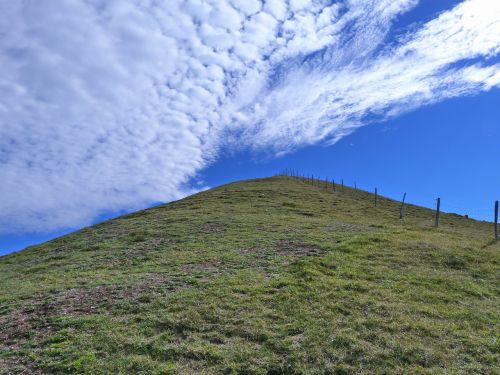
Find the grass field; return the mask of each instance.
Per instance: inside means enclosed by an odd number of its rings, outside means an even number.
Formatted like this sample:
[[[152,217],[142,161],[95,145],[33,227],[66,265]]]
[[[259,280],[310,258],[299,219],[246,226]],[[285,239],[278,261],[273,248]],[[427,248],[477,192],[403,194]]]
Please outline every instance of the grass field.
[[[286,176],[232,183],[182,200],[115,219],[23,251],[0,258],[0,374],[346,374],[500,374],[500,244],[493,243],[492,224],[444,213],[439,229],[433,227],[434,213],[427,209],[407,205],[405,219],[399,220],[399,203],[381,197],[375,209],[372,194],[350,189],[334,192]]]

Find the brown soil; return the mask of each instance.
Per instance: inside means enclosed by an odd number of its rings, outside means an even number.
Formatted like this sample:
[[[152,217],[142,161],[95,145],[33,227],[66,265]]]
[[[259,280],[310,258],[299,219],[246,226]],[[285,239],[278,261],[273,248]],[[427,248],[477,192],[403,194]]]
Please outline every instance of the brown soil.
[[[256,253],[254,254],[273,255],[300,257],[317,255],[323,252],[318,246],[307,244],[300,242],[285,240],[281,240],[268,247],[256,247],[241,249],[238,251],[242,254],[249,254]]]

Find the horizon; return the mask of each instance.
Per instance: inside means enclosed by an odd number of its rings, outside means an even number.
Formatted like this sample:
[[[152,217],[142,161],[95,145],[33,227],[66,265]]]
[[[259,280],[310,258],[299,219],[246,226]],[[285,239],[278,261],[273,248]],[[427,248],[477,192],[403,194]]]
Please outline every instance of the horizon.
[[[493,222],[493,204],[500,199],[500,176],[497,171],[500,135],[500,4],[485,0],[404,0],[371,2],[267,1],[220,0],[209,3],[198,0],[149,6],[77,1],[46,5],[31,3],[0,4],[4,19],[0,24],[0,179],[0,257],[124,214],[177,200],[197,192],[232,181],[269,176],[288,168],[344,182],[370,192],[377,186],[379,195],[399,201],[406,191],[408,203],[430,208],[437,197],[442,198],[442,211]]]

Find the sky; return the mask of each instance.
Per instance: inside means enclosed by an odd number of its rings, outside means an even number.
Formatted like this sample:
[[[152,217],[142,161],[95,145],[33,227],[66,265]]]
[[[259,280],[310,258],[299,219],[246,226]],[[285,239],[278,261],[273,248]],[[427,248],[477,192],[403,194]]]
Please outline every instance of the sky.
[[[407,191],[410,202],[431,207],[439,195],[444,210],[491,221],[493,202],[500,197],[500,175],[498,171],[500,136],[500,2],[495,0],[338,0],[180,0],[158,1],[80,0],[14,1],[0,0],[0,229],[0,255],[12,252],[124,213],[179,199],[196,191],[240,179],[272,175],[287,168],[344,181],[398,199]]]

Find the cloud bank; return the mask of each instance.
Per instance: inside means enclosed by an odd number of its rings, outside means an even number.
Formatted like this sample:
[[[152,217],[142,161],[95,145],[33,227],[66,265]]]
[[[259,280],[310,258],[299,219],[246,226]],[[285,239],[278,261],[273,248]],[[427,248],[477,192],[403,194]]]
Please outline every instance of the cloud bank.
[[[418,107],[462,95],[471,95],[500,86],[500,64],[494,62],[500,52],[500,1],[466,0],[406,34],[393,36],[390,28],[400,15],[414,9],[418,0],[347,0],[336,2],[321,0],[172,0],[166,1],[74,0],[20,1],[0,1],[0,181],[0,232],[45,231],[87,224],[104,212],[136,208],[158,201],[171,201],[189,193],[188,180],[217,158],[220,148],[245,147],[283,152],[325,140],[334,142],[371,121],[389,118]]]

